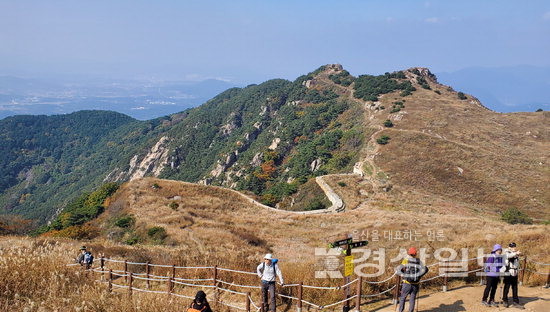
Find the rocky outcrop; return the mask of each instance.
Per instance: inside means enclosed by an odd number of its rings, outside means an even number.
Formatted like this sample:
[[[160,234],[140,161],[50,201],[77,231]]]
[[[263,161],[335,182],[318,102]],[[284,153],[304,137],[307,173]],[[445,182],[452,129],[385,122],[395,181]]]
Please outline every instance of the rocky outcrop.
[[[162,171],[169,163],[169,149],[167,145],[169,141],[168,137],[163,136],[156,144],[150,148],[144,156],[134,155],[129,162],[129,169],[122,171],[118,168],[115,168],[112,172],[108,174],[104,181],[120,181],[133,180],[145,177],[146,176],[153,176],[158,177]]]

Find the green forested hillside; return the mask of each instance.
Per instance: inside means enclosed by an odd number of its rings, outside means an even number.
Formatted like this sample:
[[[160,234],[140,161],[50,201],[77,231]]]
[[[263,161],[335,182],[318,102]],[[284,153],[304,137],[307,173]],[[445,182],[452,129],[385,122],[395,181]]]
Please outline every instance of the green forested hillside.
[[[364,75],[356,78],[336,65],[322,67],[293,81],[274,79],[261,84],[227,90],[199,107],[180,113],[141,123],[118,113],[98,111],[85,111],[61,116],[17,116],[0,120],[2,159],[0,173],[0,205],[3,213],[18,214],[44,222],[59,214],[66,205],[84,192],[89,192],[106,182],[122,182],[132,177],[154,175],[165,178],[224,186],[254,192],[265,204],[275,205],[286,196],[298,191],[302,185],[313,177],[330,173],[350,172],[365,141],[364,111],[362,99],[374,100],[379,95],[398,90],[406,96],[415,90],[402,72],[377,76]],[[318,209],[324,205],[314,205]]]
[[[0,121],[0,151],[2,155],[0,169],[1,192],[0,201],[2,213],[13,214],[20,214],[26,217],[36,219],[41,223],[58,211],[66,203],[84,191],[89,191],[100,184],[108,170],[118,163],[123,162],[136,150],[136,143],[144,142],[143,134],[153,127],[150,123],[139,122],[125,115],[113,112],[99,111],[82,111],[66,115],[48,116],[16,116],[6,118]]]

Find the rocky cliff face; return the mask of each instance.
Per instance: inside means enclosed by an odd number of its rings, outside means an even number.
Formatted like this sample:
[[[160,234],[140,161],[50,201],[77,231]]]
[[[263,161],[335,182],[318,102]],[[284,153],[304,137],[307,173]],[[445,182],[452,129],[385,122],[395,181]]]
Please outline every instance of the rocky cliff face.
[[[144,155],[134,155],[131,159],[128,165],[129,166],[127,170],[122,170],[116,168],[108,174],[104,181],[124,181],[138,179],[147,176],[151,176],[158,177],[164,168],[169,165],[169,158],[170,150],[168,146],[169,138],[163,135]]]

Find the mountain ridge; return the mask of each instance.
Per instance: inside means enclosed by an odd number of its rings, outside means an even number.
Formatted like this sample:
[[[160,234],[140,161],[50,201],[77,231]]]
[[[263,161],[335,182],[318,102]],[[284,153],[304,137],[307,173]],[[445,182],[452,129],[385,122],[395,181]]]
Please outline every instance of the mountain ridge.
[[[420,187],[417,191],[445,195],[448,191],[457,204],[483,210],[496,203],[498,210],[518,204],[538,216],[548,199],[531,189],[531,185],[504,178],[505,185],[516,185],[513,194],[519,194],[521,187],[527,187],[539,203],[523,203],[528,197],[513,195],[523,200],[493,201],[487,198],[500,192],[496,183],[480,202],[452,191],[444,184],[455,179],[434,163],[432,167],[418,166],[420,176],[412,174],[407,168],[416,162],[396,147],[400,145],[415,153],[427,153],[407,143],[428,136],[440,145],[456,142],[463,147],[480,145],[476,141],[461,135],[461,131],[476,136],[458,121],[479,122],[488,138],[504,142],[505,136],[489,136],[493,128],[509,125],[516,141],[526,125],[522,119],[547,118],[545,113],[501,114],[490,111],[475,98],[438,83],[436,78],[428,69],[419,67],[378,76],[364,75],[353,77],[338,64],[331,64],[291,81],[276,79],[243,88],[228,89],[199,107],[149,121],[132,121],[102,143],[100,154],[108,154],[105,167],[91,171],[86,182],[80,182],[89,190],[103,182],[122,181],[149,176],[230,187],[245,192],[266,204],[292,210],[317,209],[326,207],[329,203],[312,179],[326,174],[354,173],[362,178],[352,188],[356,189],[355,201],[393,200],[411,188]],[[13,187],[0,196],[1,206],[12,205],[10,211],[19,213],[27,208],[21,196],[32,198],[34,194],[24,186],[25,180],[20,179],[17,187]],[[539,138],[534,147],[537,157],[543,156],[548,134],[544,127],[535,125],[533,131]],[[436,188],[432,190],[429,185],[408,183],[402,177],[421,180],[426,176],[433,177]],[[56,214],[51,207],[42,204],[40,218],[44,220]],[[407,165],[391,156],[399,154],[413,162]],[[99,156],[94,153],[82,167],[91,166]],[[389,134],[389,144],[376,143],[384,134]],[[524,166],[538,178],[545,172]],[[518,153],[509,142],[503,151]],[[518,165],[522,160],[512,160],[514,173]],[[481,186],[471,181],[466,183],[467,195],[471,185]],[[59,210],[64,201],[51,201]],[[491,181],[491,176],[479,176],[480,181]],[[545,190],[538,182],[528,178],[530,183]],[[446,155],[439,155],[433,162],[441,162]],[[478,171],[467,166],[467,174]],[[488,140],[482,144],[494,149]],[[412,138],[403,141],[405,132]],[[471,152],[465,159],[473,159]],[[337,185],[330,185],[336,189],[343,189]],[[393,126],[385,126],[388,120]],[[502,159],[505,164],[510,160]]]

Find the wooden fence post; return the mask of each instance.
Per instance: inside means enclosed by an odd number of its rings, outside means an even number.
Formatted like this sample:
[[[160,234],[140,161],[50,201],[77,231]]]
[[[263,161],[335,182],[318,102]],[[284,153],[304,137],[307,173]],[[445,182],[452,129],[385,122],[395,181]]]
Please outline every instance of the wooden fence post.
[[[219,298],[218,297],[218,271],[217,266],[216,264],[213,268],[213,284],[215,287],[214,300],[217,302]]]
[[[149,289],[150,289],[150,280],[149,282],[150,274],[150,262],[148,261],[147,260],[145,269],[146,271],[146,288]]]
[[[444,274],[444,283],[442,291],[445,292],[447,291],[448,281],[448,275],[447,271],[448,265],[448,260],[444,260],[445,273]],[[441,268],[440,264],[439,266],[438,264],[439,268]],[[439,263],[441,263],[440,261]]]
[[[101,276],[101,281],[104,281],[104,256],[102,253],[100,260]]]
[[[168,276],[167,283],[167,294],[170,295],[172,291],[172,279],[169,277]]]
[[[302,305],[303,287],[303,282],[300,282],[298,286],[297,295],[298,300],[297,305],[297,312],[302,312]]]
[[[174,263],[172,266],[171,278],[174,279],[175,279],[176,267]]]
[[[524,260],[523,263],[523,267],[521,269],[521,279],[519,284],[522,285],[524,284],[524,278],[527,266],[527,256],[525,256],[523,260]]]
[[[129,275],[128,293],[128,294],[131,298],[132,295],[133,287],[133,273],[130,272]]]
[[[124,260],[124,276],[126,284],[128,282],[127,265],[127,260]]]
[[[356,311],[359,312],[361,311],[361,299],[362,285],[363,279],[362,281],[362,276],[358,276],[357,292],[356,305]]]
[[[401,281],[401,277],[398,273],[396,276],[396,285],[394,293],[393,302],[393,304],[397,305],[399,302],[399,293]]]
[[[266,312],[266,304],[267,304],[264,299],[265,299],[263,293],[264,289],[263,291],[263,284],[262,284],[260,292],[261,302],[261,312]]]
[[[250,312],[250,292],[246,292],[246,297],[245,302],[246,312]]]
[[[112,291],[112,280],[113,278],[112,269],[109,269],[109,273],[108,286],[108,290],[110,294]]]

